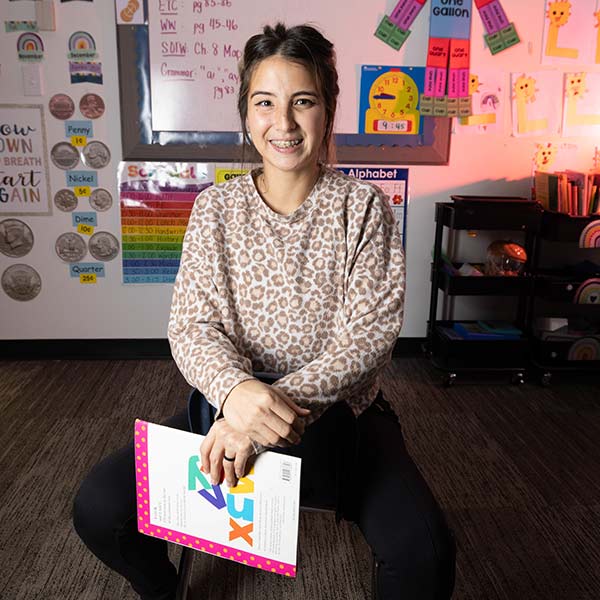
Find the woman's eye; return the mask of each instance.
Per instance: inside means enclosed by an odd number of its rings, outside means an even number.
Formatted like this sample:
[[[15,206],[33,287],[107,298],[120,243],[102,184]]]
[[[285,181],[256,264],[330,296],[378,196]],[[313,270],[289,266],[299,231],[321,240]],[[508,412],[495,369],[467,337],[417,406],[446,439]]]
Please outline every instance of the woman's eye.
[[[308,98],[299,98],[296,100],[296,104],[302,106],[311,106],[315,104],[314,101]]]

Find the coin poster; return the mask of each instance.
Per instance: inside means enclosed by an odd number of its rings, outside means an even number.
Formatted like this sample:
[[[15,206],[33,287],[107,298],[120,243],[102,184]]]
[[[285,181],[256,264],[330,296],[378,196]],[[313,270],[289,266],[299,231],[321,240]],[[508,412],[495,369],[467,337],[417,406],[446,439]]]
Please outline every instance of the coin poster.
[[[147,284],[174,283],[180,262],[183,239],[196,196],[204,189],[212,184],[209,174],[209,165],[198,163],[141,163],[121,162],[119,168],[119,186],[122,232],[123,284]]]
[[[51,196],[48,176],[47,147],[44,116],[41,105],[0,104],[0,215],[51,215]]]

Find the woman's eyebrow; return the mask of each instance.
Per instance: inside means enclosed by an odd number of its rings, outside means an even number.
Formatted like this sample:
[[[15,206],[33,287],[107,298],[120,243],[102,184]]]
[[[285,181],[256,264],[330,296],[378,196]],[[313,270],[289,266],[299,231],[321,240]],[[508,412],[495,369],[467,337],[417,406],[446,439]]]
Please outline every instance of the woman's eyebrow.
[[[292,94],[292,97],[308,95],[311,96],[318,97],[318,95],[315,91],[305,90],[300,90]],[[275,96],[276,94],[270,92],[258,90],[251,93],[250,98],[252,98],[257,95]]]

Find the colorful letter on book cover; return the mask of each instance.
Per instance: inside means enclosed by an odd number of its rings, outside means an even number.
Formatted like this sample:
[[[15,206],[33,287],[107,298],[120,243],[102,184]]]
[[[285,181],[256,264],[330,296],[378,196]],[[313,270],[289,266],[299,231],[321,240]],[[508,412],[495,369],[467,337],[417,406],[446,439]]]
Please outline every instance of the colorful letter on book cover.
[[[212,485],[202,470],[199,452],[203,436],[136,419],[134,433],[138,529],[142,533],[270,572],[295,577],[296,569],[300,474],[300,459],[270,452],[261,454],[247,475],[240,479],[236,487],[228,488],[226,484]]]

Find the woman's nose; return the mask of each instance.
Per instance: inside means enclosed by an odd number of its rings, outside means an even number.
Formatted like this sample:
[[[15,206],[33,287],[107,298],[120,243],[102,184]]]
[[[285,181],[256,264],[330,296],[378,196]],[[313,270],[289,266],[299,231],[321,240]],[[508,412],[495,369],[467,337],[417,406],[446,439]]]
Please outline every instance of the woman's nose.
[[[276,117],[276,123],[278,127],[283,131],[287,131],[295,129],[296,124],[294,118],[292,107],[287,106],[279,108]]]

